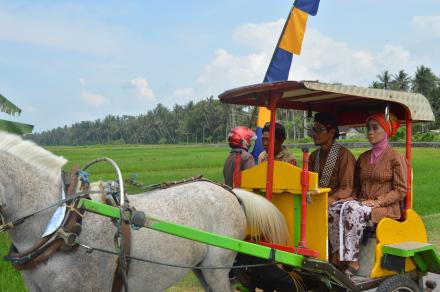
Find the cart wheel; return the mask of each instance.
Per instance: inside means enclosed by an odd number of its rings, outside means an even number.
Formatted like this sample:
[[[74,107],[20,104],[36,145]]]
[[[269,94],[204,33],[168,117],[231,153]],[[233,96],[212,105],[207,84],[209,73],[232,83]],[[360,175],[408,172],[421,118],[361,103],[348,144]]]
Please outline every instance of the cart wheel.
[[[406,276],[402,275],[397,275],[389,278],[380,284],[377,290],[375,291],[380,292],[419,292],[420,290],[418,286],[413,280]]]

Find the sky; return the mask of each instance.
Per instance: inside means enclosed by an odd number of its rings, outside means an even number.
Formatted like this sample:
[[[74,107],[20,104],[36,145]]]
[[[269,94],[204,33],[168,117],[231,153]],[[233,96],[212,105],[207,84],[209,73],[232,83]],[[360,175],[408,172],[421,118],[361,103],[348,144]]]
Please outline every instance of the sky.
[[[0,1],[0,92],[23,110],[21,115],[13,117],[0,113],[1,118],[35,125],[34,133],[86,120],[94,120],[110,115],[141,115],[160,103],[170,108],[175,104],[185,104],[191,100],[197,101],[235,87],[257,83],[262,81],[292,2],[287,0],[269,1],[265,0],[157,1],[40,1]],[[294,56],[289,80],[315,80],[367,86],[385,69],[394,74],[403,69],[412,75],[420,64],[430,67],[436,75],[440,74],[440,0],[321,0],[318,15],[309,17],[301,55]]]

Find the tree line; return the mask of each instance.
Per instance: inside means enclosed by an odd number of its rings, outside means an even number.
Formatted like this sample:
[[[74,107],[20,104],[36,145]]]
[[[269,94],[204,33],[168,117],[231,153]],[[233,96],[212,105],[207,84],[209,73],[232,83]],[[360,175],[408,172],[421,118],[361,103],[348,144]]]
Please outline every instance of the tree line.
[[[167,144],[190,143],[218,143],[226,140],[229,129],[237,125],[243,125],[254,128],[256,123],[256,114],[251,107],[223,104],[217,99],[212,96],[197,102],[191,101],[184,105],[175,105],[170,109],[161,104],[146,113],[135,116],[125,115],[121,116],[109,115],[104,118],[93,121],[82,121],[69,126],[60,127],[47,131],[32,134],[25,136],[41,145],[82,145],[105,144]],[[369,86],[375,88],[398,90],[421,93],[428,98],[436,118],[436,122],[419,129],[423,131],[440,128],[440,78],[429,68],[425,66],[418,66],[416,71],[412,77],[402,69],[394,74],[387,71],[382,72]],[[278,113],[278,118],[286,127],[288,139],[296,141],[306,138],[306,134],[302,127],[303,111],[284,110],[280,109]]]

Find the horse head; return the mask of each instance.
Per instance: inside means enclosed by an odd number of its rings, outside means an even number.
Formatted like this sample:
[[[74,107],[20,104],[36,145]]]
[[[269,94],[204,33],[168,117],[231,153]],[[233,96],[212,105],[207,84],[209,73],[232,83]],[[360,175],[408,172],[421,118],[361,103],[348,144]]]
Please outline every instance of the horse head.
[[[1,212],[6,221],[14,220],[36,211],[56,202],[60,199],[59,194],[61,187],[61,167],[67,162],[64,158],[56,156],[43,148],[30,141],[24,140],[19,136],[2,131],[0,131],[0,198]],[[41,231],[45,226],[53,210],[48,210],[48,212],[43,212],[25,224],[22,224],[10,233],[11,237],[19,242],[28,240],[33,241],[41,235]]]

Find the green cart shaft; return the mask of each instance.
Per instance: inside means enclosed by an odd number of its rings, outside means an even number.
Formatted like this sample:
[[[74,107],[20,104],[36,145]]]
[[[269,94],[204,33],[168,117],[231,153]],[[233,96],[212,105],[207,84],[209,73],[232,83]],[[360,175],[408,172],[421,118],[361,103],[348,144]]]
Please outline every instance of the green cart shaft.
[[[271,248],[229,237],[208,232],[194,228],[168,222],[148,216],[146,216],[146,220],[143,227],[184,238],[206,244],[242,253],[264,259],[268,259],[280,263],[296,267],[301,267],[304,259],[303,255],[300,255]],[[94,201],[86,199],[81,199],[78,205],[78,208],[107,217],[115,219],[121,219],[120,209]]]

